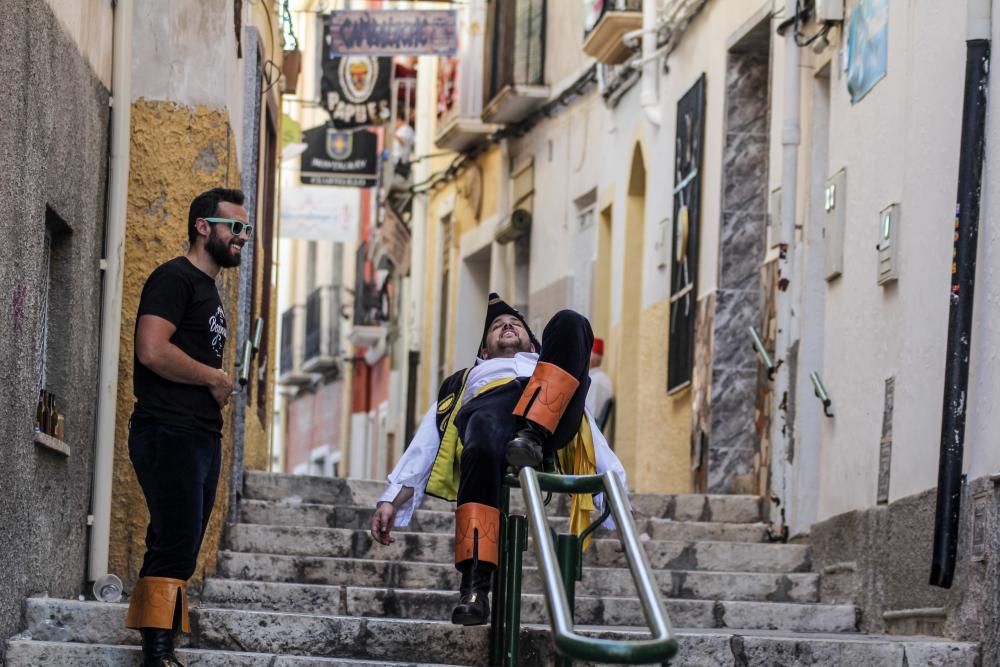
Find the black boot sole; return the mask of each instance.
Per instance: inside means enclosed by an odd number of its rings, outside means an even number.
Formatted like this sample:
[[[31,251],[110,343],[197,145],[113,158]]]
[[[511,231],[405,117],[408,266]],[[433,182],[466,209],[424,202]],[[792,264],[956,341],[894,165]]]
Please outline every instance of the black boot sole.
[[[518,471],[523,468],[528,467],[536,468],[541,464],[542,460],[541,452],[529,447],[511,446],[507,448],[506,457],[507,462]]]
[[[489,621],[488,613],[485,617],[480,613],[472,610],[461,610],[457,608],[453,611],[452,618],[452,624],[464,626],[471,626],[486,625]]]

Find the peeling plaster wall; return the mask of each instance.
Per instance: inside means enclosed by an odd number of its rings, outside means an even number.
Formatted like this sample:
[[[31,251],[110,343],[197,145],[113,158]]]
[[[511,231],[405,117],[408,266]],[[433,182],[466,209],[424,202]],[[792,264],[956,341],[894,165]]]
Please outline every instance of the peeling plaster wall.
[[[4,0],[0,32],[0,76],[9,92],[0,98],[0,153],[5,159],[0,174],[0,388],[0,554],[0,640],[20,629],[23,598],[34,593],[73,597],[83,590],[87,539],[86,521],[91,495],[97,381],[100,298],[99,260],[102,255],[109,113],[108,92],[68,32],[43,0]],[[48,387],[56,393],[67,423],[65,439],[72,452],[68,458],[34,445],[32,433],[40,378],[41,340],[47,310],[49,314]],[[70,230],[52,250],[51,281],[45,274],[46,205],[52,208]],[[98,59],[110,56],[95,47]],[[0,641],[0,663],[5,645]]]
[[[150,272],[158,265],[187,251],[187,214],[191,200],[201,192],[217,186],[238,187],[240,178],[232,130],[225,112],[201,107],[193,108],[169,102],[139,100],[132,105],[132,137],[126,239],[115,458],[114,465],[110,570],[118,574],[130,586],[136,581],[141,564],[148,513],[127,452],[128,423],[134,401],[132,382],[135,319],[141,290]],[[205,537],[193,582],[200,582],[206,572],[214,572],[217,550],[228,503],[226,488],[232,461],[232,402],[224,412],[223,462],[216,504]],[[238,324],[234,317],[238,292],[238,271],[224,270],[217,281],[232,332]],[[225,351],[224,368],[233,374],[238,342],[231,337]]]

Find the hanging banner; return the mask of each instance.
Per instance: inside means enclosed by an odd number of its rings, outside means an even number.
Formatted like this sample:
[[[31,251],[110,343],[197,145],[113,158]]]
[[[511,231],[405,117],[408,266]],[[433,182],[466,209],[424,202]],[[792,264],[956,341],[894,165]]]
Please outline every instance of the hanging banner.
[[[345,131],[323,126],[304,131],[303,136],[306,148],[301,157],[301,182],[306,185],[330,185],[366,188],[376,186],[378,179],[378,139],[375,133],[368,130]]]
[[[294,184],[295,171],[283,168],[280,215],[280,236],[287,239],[332,241],[352,244],[357,240],[360,211],[360,194],[356,188],[325,186],[305,186]]]
[[[361,55],[378,56],[413,55],[455,56],[457,43],[456,14],[455,10],[349,10],[331,12],[328,24],[329,36],[329,56]]]
[[[363,56],[343,57],[324,57],[321,84],[321,102],[328,111],[335,127],[345,129],[381,124],[387,120],[390,114],[392,59]]]
[[[377,231],[376,238],[380,247],[392,262],[399,275],[407,275],[409,271],[410,257],[410,247],[411,235],[405,224],[399,218],[388,205],[385,209],[385,219]]]

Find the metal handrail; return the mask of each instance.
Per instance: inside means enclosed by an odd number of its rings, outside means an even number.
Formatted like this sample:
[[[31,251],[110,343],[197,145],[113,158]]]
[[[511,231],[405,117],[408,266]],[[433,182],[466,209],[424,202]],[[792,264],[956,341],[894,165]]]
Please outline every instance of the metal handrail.
[[[559,653],[570,658],[612,663],[641,664],[666,661],[676,654],[678,647],[666,610],[652,577],[649,563],[628,508],[625,490],[620,479],[609,471],[600,475],[574,476],[540,473],[531,468],[525,468],[518,474],[523,497],[527,507],[540,573],[543,579],[547,609],[552,626],[553,640]],[[592,493],[603,490],[619,530],[629,566],[652,638],[628,641],[591,638],[575,632],[571,607],[568,601],[541,495],[543,488],[547,491],[575,493]]]

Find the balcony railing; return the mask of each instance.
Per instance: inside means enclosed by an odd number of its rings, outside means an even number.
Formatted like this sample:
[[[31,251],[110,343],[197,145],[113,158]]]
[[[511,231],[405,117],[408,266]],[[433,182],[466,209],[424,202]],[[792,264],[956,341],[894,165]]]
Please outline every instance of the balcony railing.
[[[306,372],[322,372],[336,367],[336,360],[339,349],[340,330],[339,323],[339,288],[327,285],[316,288],[307,298],[305,309],[305,345],[304,358],[302,366]]]
[[[585,22],[585,40],[582,48],[586,54],[605,64],[620,64],[626,61],[634,51],[623,43],[623,35],[642,28],[642,0],[606,0],[595,8]]]
[[[280,384],[293,385],[305,384],[311,380],[311,376],[303,367],[305,311],[304,307],[300,305],[295,305],[286,310],[281,317],[280,363],[279,367],[280,371],[278,380]]]
[[[486,92],[487,99],[482,114],[482,120],[489,123],[516,123],[549,100],[549,88],[544,83],[546,16],[546,0],[523,0],[519,2],[497,2],[492,5],[493,13],[490,17],[491,33],[491,47],[486,55],[488,86]]]

